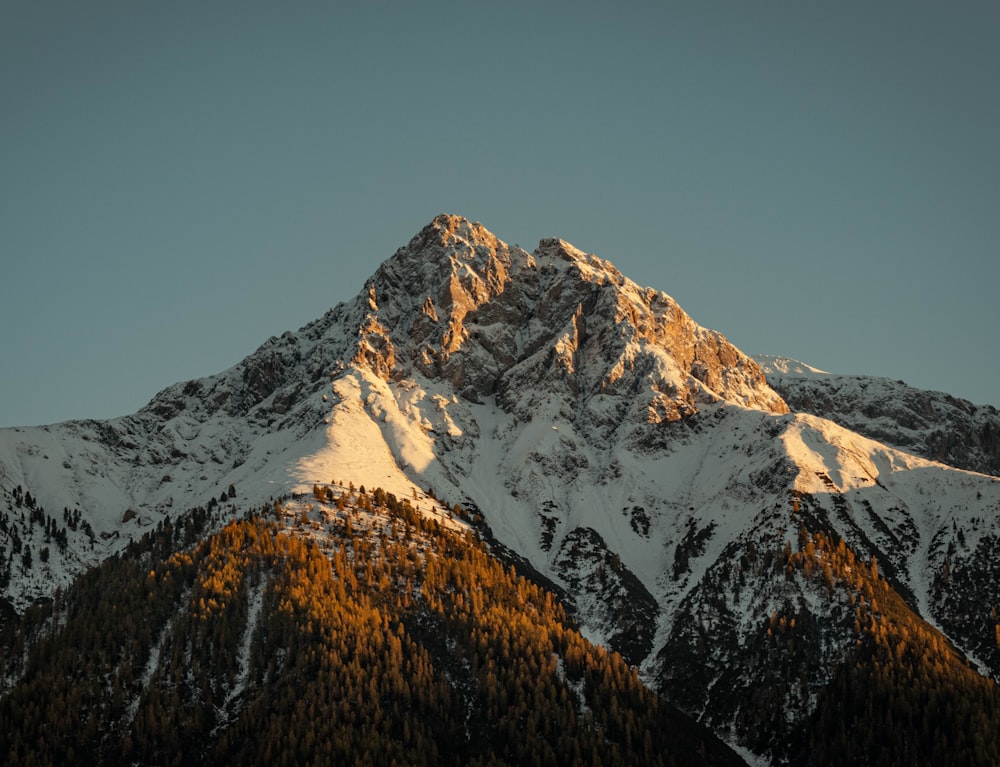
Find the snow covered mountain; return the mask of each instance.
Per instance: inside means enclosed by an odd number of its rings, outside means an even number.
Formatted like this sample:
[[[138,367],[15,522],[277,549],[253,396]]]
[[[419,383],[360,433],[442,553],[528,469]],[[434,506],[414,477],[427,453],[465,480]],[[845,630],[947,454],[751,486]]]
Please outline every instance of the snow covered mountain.
[[[897,380],[866,376],[830,374],[789,358],[755,356],[771,385],[795,411],[808,413],[832,420],[856,432],[909,452],[962,469],[1000,476],[1000,411],[989,405],[978,405],[942,392],[921,390]]]
[[[484,519],[496,547],[561,589],[587,637],[620,651],[648,683],[744,750],[767,759],[789,757],[806,722],[823,710],[825,692],[857,649],[868,625],[913,630],[909,621],[993,678],[1000,677],[995,607],[1000,601],[991,553],[1000,536],[1000,479],[943,465],[900,449],[913,443],[856,426],[844,413],[861,412],[867,424],[880,423],[884,399],[865,399],[860,381],[847,405],[821,409],[821,394],[847,385],[814,369],[771,366],[771,385],[759,365],[716,332],[699,327],[668,294],[634,284],[609,263],[557,239],[544,239],[533,253],[506,244],[478,224],[443,214],[377,269],[358,296],[298,331],[271,339],[241,363],[215,376],[168,387],[137,414],[107,421],[0,430],[0,491],[7,507],[0,539],[5,594],[18,611],[166,517],[195,505],[257,504],[286,493],[340,481],[384,488],[434,514],[457,502]],[[946,435],[953,421],[931,406],[924,419]]]

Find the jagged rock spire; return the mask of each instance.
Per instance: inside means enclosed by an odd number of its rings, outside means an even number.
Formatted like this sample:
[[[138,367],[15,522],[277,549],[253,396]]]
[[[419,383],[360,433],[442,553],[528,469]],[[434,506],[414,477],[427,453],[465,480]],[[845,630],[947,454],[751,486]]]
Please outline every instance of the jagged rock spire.
[[[533,254],[504,242],[481,225],[458,216],[439,215],[378,269],[367,285],[369,307],[377,308],[377,323],[368,318],[360,331],[358,360],[369,360],[381,377],[406,377],[413,369],[429,377],[444,377],[471,400],[497,392],[510,407],[524,398],[514,392],[526,386],[578,398],[614,392],[641,394],[653,420],[673,420],[694,412],[705,403],[722,400],[776,412],[788,412],[783,400],[768,386],[757,364],[729,343],[721,334],[701,328],[667,294],[640,287],[622,275],[612,264],[557,238],[542,239]]]

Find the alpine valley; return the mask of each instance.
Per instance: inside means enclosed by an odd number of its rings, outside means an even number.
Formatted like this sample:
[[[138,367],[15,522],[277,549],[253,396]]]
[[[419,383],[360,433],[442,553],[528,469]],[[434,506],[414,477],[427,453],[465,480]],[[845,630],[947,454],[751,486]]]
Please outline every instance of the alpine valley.
[[[1000,765],[1000,413],[885,379],[833,376],[783,358],[753,359],[692,319],[665,293],[633,283],[611,264],[558,239],[544,239],[532,254],[459,217],[441,215],[384,262],[356,296],[298,331],[270,339],[245,360],[215,376],[168,386],[133,416],[0,430],[0,635],[0,760],[7,764],[361,764]]]

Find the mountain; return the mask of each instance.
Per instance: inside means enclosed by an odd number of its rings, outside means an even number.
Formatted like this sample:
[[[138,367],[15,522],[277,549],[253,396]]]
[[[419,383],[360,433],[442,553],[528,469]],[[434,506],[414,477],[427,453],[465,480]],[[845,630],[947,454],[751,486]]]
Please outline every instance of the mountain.
[[[854,431],[911,453],[958,468],[1000,476],[1000,411],[989,405],[980,406],[942,392],[921,390],[896,380],[866,376],[829,374],[788,358],[754,356],[764,371],[771,386],[780,393],[792,409],[826,418]]]
[[[206,535],[235,516],[288,495],[326,497],[324,488],[363,486],[406,499],[421,516],[443,522],[462,508],[491,554],[556,594],[584,638],[617,652],[653,692],[677,705],[756,763],[827,764],[867,763],[990,764],[1000,759],[995,681],[1000,675],[997,544],[1000,479],[936,462],[804,410],[794,393],[718,333],[698,326],[666,293],[638,286],[605,261],[558,239],[543,239],[533,253],[508,245],[474,222],[440,215],[379,267],[358,295],[297,332],[271,339],[245,360],[218,375],[168,387],[134,416],[0,431],[0,491],[8,509],[0,536],[7,564],[0,576],[13,611],[21,615],[84,572],[197,506],[210,515]],[[822,371],[792,366],[813,376],[802,381],[828,381]]]

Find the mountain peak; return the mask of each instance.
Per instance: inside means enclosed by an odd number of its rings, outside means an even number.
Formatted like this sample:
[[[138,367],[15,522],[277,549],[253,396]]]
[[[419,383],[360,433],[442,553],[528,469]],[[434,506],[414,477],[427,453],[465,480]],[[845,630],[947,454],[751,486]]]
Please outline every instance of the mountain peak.
[[[390,292],[398,301],[405,295],[418,306],[423,306],[428,296],[435,305],[445,302],[450,283],[457,281],[474,293],[501,290],[512,263],[511,248],[479,223],[454,215],[440,214],[419,231],[407,245],[397,250],[393,257],[383,263],[369,281],[367,287],[375,287],[379,300]],[[526,252],[516,249],[522,263],[531,259]]]
[[[570,261],[588,260],[588,255],[563,239],[554,237],[550,237],[541,239],[536,252],[540,255],[546,255]]]
[[[798,360],[789,357],[770,355],[753,355],[754,359],[760,366],[766,375],[785,375],[797,377],[823,377],[832,375],[826,371],[821,370]]]
[[[473,258],[482,251],[495,250],[503,243],[491,232],[478,222],[472,221],[461,216],[443,213],[437,216],[417,233],[405,247],[397,251],[397,255],[403,253],[448,255],[453,258]]]
[[[417,371],[428,378],[449,380],[457,392],[474,401],[496,393],[507,406],[529,413],[538,397],[564,396],[568,410],[582,411],[585,402],[598,395],[642,393],[640,410],[656,422],[677,419],[698,411],[702,405],[723,400],[776,412],[788,412],[781,398],[769,388],[756,364],[732,346],[721,334],[701,328],[666,294],[637,286],[611,264],[556,237],[543,238],[533,254],[501,240],[480,224],[458,216],[443,214],[436,217],[379,269],[367,284],[361,303],[371,309],[359,325],[357,362],[366,361],[379,378],[400,380]]]

